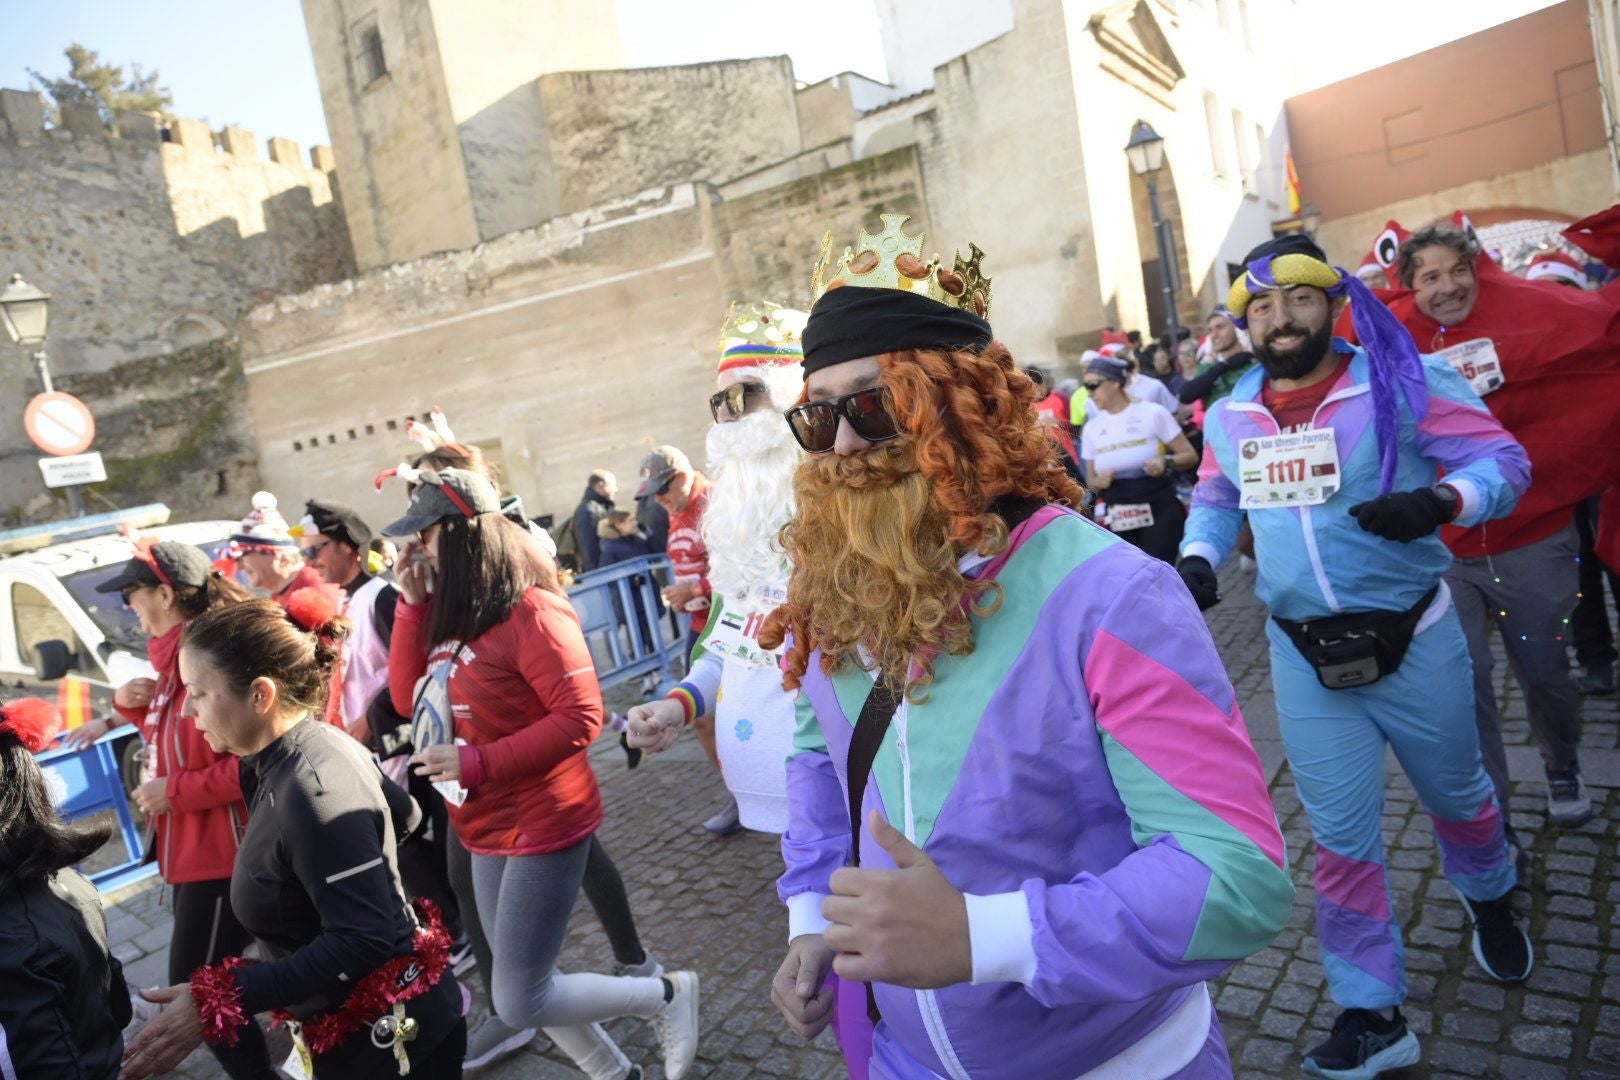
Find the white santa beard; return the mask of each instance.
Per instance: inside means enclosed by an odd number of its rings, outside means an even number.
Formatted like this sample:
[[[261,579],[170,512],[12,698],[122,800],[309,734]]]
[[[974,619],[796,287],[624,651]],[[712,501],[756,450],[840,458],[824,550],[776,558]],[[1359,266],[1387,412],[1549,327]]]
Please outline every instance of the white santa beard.
[[[774,411],[761,411],[727,424],[714,425],[707,436],[708,472],[713,485],[700,530],[709,553],[709,580],[715,594],[740,600],[761,585],[778,585],[786,579],[787,569],[775,536],[793,514],[793,475],[803,456],[783,417]]]

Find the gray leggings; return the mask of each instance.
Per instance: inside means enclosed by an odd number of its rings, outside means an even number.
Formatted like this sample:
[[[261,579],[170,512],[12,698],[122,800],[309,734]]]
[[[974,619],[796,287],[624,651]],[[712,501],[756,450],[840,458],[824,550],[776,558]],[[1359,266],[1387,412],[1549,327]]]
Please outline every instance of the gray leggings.
[[[477,911],[493,953],[493,967],[488,973],[492,1006],[502,1021],[513,1028],[540,1027],[590,1076],[623,1075],[618,1064],[624,1060],[596,1024],[622,1016],[651,1017],[664,1006],[664,984],[660,978],[617,977],[593,973],[561,973],[555,965],[566,935],[570,914],[579,895],[593,840],[589,838],[559,852],[527,856],[471,855]]]
[[[588,842],[590,846],[582,887],[606,934],[617,962],[628,965],[640,965],[648,958],[640,942],[621,875],[597,836],[593,835]],[[487,996],[493,965],[492,951],[477,912],[472,866],[472,857],[453,830],[447,829],[448,879],[456,897],[480,972],[484,975]]]

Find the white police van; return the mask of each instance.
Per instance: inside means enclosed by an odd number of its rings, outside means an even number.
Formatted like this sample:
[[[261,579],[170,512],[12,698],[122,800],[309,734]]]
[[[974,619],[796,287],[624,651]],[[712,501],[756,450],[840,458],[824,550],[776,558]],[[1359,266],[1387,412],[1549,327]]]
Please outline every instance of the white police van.
[[[131,542],[121,532],[127,527],[160,540],[193,544],[218,559],[236,528],[234,521],[209,521],[170,525],[168,507],[154,505],[0,532],[0,698],[36,696],[65,705],[71,698],[88,696],[86,720],[112,714],[112,691],[131,679],[154,675],[147,658],[145,637],[133,612],[124,607],[117,593],[98,593],[95,587],[113,577],[134,552]],[[120,749],[120,773],[127,789],[135,783],[139,739],[128,739]]]

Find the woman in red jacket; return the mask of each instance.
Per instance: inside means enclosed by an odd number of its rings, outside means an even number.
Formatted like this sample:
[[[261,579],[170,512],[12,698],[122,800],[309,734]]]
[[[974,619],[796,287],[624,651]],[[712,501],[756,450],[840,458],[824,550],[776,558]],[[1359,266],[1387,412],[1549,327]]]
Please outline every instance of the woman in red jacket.
[[[120,573],[98,587],[99,592],[119,594],[149,636],[148,655],[158,679],[135,679],[116,690],[113,703],[123,720],[140,725],[153,776],[132,795],[155,825],[155,847],[160,876],[172,890],[173,929],[169,957],[169,983],[184,983],[195,969],[241,952],[252,939],[233,914],[229,900],[230,881],[240,836],[247,822],[237,757],[212,751],[191,720],[181,715],[185,692],[178,673],[179,644],[186,624],[207,611],[252,598],[251,593],[213,569],[209,557],[199,549],[179,542],[142,539]],[[257,1024],[247,1024],[236,1046],[211,1048],[232,1080],[267,1080],[277,1075]],[[92,741],[104,733],[111,720],[83,725],[81,739]]]
[[[389,669],[408,678],[427,671],[416,697],[438,701],[436,708],[412,710],[419,730],[425,715],[444,717],[439,734],[413,731],[418,770],[445,791],[453,827],[472,856],[476,906],[495,958],[488,977],[494,1009],[513,1028],[541,1027],[593,1079],[640,1076],[598,1024],[624,1015],[648,1018],[658,1031],[667,1076],[680,1080],[695,1057],[698,1029],[698,981],[695,972],[620,977],[555,970],[603,811],[598,786],[586,753],[603,724],[601,692],[577,617],[553,576],[530,554],[524,531],[501,515],[498,496],[486,478],[461,469],[419,471],[407,516],[382,531],[385,536],[416,536],[421,547],[404,555]]]

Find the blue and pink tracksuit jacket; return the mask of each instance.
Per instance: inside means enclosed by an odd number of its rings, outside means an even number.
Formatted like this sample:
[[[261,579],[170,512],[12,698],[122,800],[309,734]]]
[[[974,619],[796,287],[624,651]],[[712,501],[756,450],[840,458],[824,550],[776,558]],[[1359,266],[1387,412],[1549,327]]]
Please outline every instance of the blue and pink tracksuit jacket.
[[[1380,458],[1374,430],[1366,351],[1335,337],[1334,349],[1354,354],[1350,366],[1319,408],[1313,427],[1335,429],[1343,486],[1327,501],[1314,507],[1249,511],[1259,569],[1256,591],[1273,615],[1298,622],[1345,612],[1407,610],[1440,581],[1452,558],[1439,533],[1408,543],[1395,543],[1362,530],[1347,508],[1379,496]],[[1462,509],[1454,524],[1467,528],[1509,514],[1529,484],[1529,461],[1521,446],[1499,425],[1465,381],[1442,359],[1428,355],[1422,359],[1430,391],[1427,418],[1416,424],[1404,400],[1400,407],[1400,454],[1393,491],[1413,490],[1435,484],[1439,468],[1462,497]],[[1239,503],[1237,449],[1242,439],[1278,434],[1276,422],[1260,402],[1265,374],[1258,364],[1239,380],[1230,396],[1211,407],[1205,422],[1205,449],[1181,550],[1219,566],[1233,546],[1244,519]]]
[[[1366,686],[1335,690],[1322,687],[1313,669],[1276,625],[1267,625],[1280,725],[1297,790],[1309,814],[1315,839],[1317,925],[1323,961],[1334,997],[1343,1007],[1378,1008],[1400,1004],[1406,996],[1402,939],[1386,873],[1381,813],[1386,749],[1392,747],[1431,816],[1446,878],[1470,899],[1489,900],[1504,894],[1514,883],[1499,807],[1481,763],[1467,647],[1441,578],[1452,558],[1438,533],[1405,544],[1364,532],[1347,510],[1380,494],[1380,460],[1364,351],[1337,339],[1333,347],[1354,357],[1317,411],[1311,426],[1335,430],[1342,487],[1327,501],[1312,507],[1250,510],[1258,572],[1257,592],[1276,616],[1301,621],[1349,612],[1406,610],[1439,584],[1398,670]],[[1433,485],[1439,470],[1463,498],[1458,524],[1469,527],[1508,514],[1529,483],[1529,459],[1458,374],[1439,358],[1423,357],[1428,414],[1419,422],[1401,401],[1396,491]],[[1277,434],[1277,422],[1259,401],[1264,373],[1256,368],[1207,415],[1204,457],[1181,552],[1221,563],[1240,528],[1238,449],[1244,439]]]
[[[1204,981],[1271,942],[1290,914],[1294,892],[1274,811],[1231,686],[1205,624],[1173,570],[1066,509],[1049,505],[1013,531],[1008,551],[968,573],[994,574],[1004,599],[994,614],[973,618],[974,648],[970,655],[939,657],[926,701],[901,704],[879,750],[863,798],[862,864],[871,870],[894,868],[863,822],[875,808],[930,856],[968,900],[974,980],[931,992],[878,983],[873,990],[882,1015],[871,1060],[874,1078],[1066,1078],[1231,1075]],[[846,769],[853,727],[874,678],[851,663],[832,678],[823,674],[813,655],[799,703],[793,754],[788,760],[789,819],[779,893],[789,908],[791,937],[824,929],[819,905],[833,873],[851,858]]]

